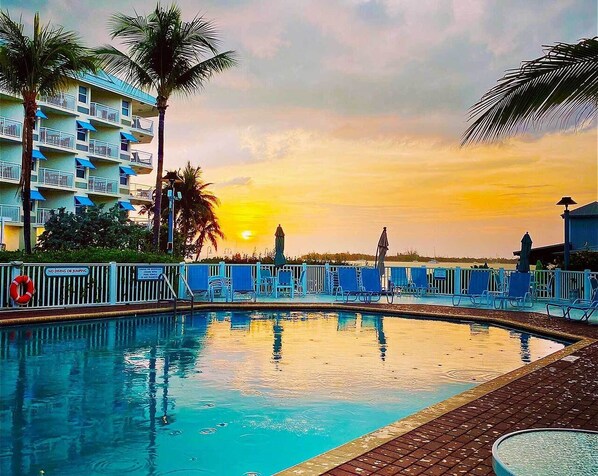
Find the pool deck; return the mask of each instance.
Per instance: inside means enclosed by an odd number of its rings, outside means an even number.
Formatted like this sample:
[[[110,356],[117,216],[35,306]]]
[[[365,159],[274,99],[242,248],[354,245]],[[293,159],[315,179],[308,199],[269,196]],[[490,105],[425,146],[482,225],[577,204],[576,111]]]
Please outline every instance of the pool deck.
[[[562,350],[423,410],[413,415],[284,471],[280,475],[309,475],[326,474],[336,476],[363,475],[492,475],[491,446],[503,434],[518,430],[544,427],[598,429],[598,327],[595,320],[589,324],[548,317],[540,312],[499,311],[480,308],[455,308],[440,300],[400,300],[395,304],[333,304],[329,302],[308,302],[303,300],[233,304],[218,303],[195,306],[199,310],[240,308],[339,309],[425,317],[472,320],[509,326],[577,341]],[[47,322],[65,319],[109,317],[154,312],[168,312],[173,306],[137,305],[53,310],[9,311],[0,312],[0,325],[11,325],[29,322]]]

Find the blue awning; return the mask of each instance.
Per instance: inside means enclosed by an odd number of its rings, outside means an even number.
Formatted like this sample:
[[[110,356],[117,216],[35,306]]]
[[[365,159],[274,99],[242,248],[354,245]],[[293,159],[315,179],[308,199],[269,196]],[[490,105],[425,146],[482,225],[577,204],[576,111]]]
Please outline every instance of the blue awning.
[[[43,154],[41,151],[34,149],[32,151],[32,159],[41,160],[47,160],[47,159]]]
[[[124,210],[130,211],[134,211],[136,210],[134,206],[128,201],[119,201],[118,203],[120,207]]]
[[[126,132],[122,132],[120,133],[122,138],[131,142],[140,142],[131,134]]]
[[[45,199],[39,191],[35,190],[31,190],[31,200],[44,201],[45,201]]]
[[[88,206],[93,206],[95,205],[92,200],[85,196],[75,196],[75,202],[77,205]]]
[[[90,169],[94,169],[96,168],[93,164],[89,159],[76,157],[76,161],[80,166],[85,167]]]
[[[47,119],[47,117],[43,112],[41,109],[37,109],[36,113],[36,117],[43,119]]]
[[[94,126],[90,123],[83,121],[78,120],[76,121],[78,125],[78,126],[85,130],[95,132],[96,130]]]
[[[136,176],[137,174],[131,167],[125,166],[120,166],[120,168],[121,172],[127,175],[132,176]]]

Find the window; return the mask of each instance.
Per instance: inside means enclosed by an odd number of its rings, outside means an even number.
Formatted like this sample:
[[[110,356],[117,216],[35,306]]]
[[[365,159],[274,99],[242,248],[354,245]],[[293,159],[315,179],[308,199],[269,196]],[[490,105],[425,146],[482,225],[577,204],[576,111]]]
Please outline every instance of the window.
[[[78,178],[85,179],[86,175],[86,168],[78,164],[76,166],[76,177]]]
[[[88,102],[88,88],[83,86],[79,86],[79,90],[78,97],[79,102],[87,104]]]
[[[120,185],[127,186],[129,183],[129,178],[127,174],[121,171],[120,174]]]
[[[121,143],[120,147],[121,151],[128,152],[129,146],[129,141],[126,139],[121,139]]]
[[[122,103],[122,115],[128,117],[130,116],[130,102],[128,101],[123,100]]]
[[[78,125],[77,126],[77,140],[79,141],[86,142],[87,140],[87,131],[82,127]]]
[[[31,171],[34,172],[36,171],[36,167],[37,161],[36,159],[32,159],[32,162]]]
[[[79,216],[84,214],[85,210],[86,207],[81,205],[76,204],[75,207],[75,214]]]

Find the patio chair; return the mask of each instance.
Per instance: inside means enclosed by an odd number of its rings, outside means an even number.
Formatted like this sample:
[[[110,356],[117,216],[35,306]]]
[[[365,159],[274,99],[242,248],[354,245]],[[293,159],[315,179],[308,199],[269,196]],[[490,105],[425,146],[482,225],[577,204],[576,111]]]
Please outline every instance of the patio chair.
[[[533,297],[536,301],[540,297],[550,298],[553,294],[553,287],[554,273],[550,273],[547,278],[546,282],[542,282],[542,274],[538,271],[536,271],[532,285],[532,291]]]
[[[474,306],[478,305],[482,305],[484,300],[488,304],[489,298],[490,270],[475,270],[471,272],[468,287],[462,290],[461,294],[454,294],[452,297],[452,304],[456,306],[460,305],[462,298],[468,298]]]
[[[255,284],[252,275],[252,265],[236,265],[231,267],[231,301],[234,301],[235,294],[241,294],[239,295],[247,296],[255,302],[256,300]]]
[[[192,264],[187,266],[187,281],[194,298],[196,296],[204,294],[211,303],[213,300],[213,290],[209,285],[209,265],[204,265]]]
[[[306,274],[306,270],[302,268],[299,279],[295,282],[295,292],[299,293],[302,296],[306,296],[307,292],[307,288],[306,290],[303,283]]]
[[[291,298],[294,298],[295,286],[293,276],[291,270],[282,270],[278,272],[278,274],[274,286],[274,297],[277,299],[279,292],[288,292]]]
[[[438,292],[438,288],[430,285],[428,281],[427,269],[424,267],[417,268],[412,268],[411,271],[412,286],[415,291],[416,296],[422,296],[430,292]]]
[[[401,292],[410,290],[412,287],[410,282],[407,276],[407,269],[404,267],[391,267],[390,270],[391,270],[389,284],[389,289],[392,289],[395,293],[400,294]]]
[[[579,318],[580,322],[584,320],[589,323],[589,320],[593,313],[598,310],[598,278],[590,278],[590,284],[592,288],[591,297],[589,300],[579,298],[571,302],[550,302],[546,304],[547,313],[549,317],[562,317],[566,319],[572,320],[571,312],[573,311],[578,311],[581,313]],[[549,312],[552,308],[561,310],[562,315],[558,316]],[[574,312],[574,316],[579,314]]]
[[[258,294],[271,294],[274,290],[275,279],[270,269],[268,268],[260,268],[260,279],[258,283]]]
[[[335,300],[344,300],[345,302],[352,301],[356,301],[362,290],[358,283],[357,268],[351,267],[338,267],[338,286],[335,292]]]
[[[367,303],[379,301],[383,295],[386,296],[388,303],[392,303],[394,298],[394,292],[382,289],[379,269],[375,268],[361,268],[362,289],[359,295],[359,299]]]
[[[508,281],[508,291],[493,296],[494,304],[494,308],[503,308],[507,302],[516,307],[532,307],[533,305],[532,296],[530,290],[530,285],[531,277],[530,273],[514,272],[510,274]]]

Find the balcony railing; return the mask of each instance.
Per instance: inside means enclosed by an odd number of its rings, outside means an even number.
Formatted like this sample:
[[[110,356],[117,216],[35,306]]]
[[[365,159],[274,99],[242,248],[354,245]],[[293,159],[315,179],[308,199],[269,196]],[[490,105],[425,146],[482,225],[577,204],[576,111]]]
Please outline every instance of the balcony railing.
[[[121,123],[120,122],[120,115],[118,110],[109,106],[98,103],[92,102],[90,105],[90,115],[103,120],[117,124]]]
[[[63,109],[71,111],[75,111],[76,105],[75,96],[69,94],[63,93],[58,94],[50,96],[51,95],[44,95],[40,96],[40,101]]]
[[[131,153],[130,161],[135,164],[141,165],[143,166],[152,167],[152,157],[153,157],[152,153],[142,151],[132,150]]]
[[[46,168],[40,168],[38,174],[38,183],[41,184],[56,186],[64,188],[72,188],[74,180],[74,173],[65,172],[58,170]]]
[[[35,222],[37,224],[45,224],[49,219],[51,215],[51,213],[53,209],[45,208],[39,208],[39,206],[36,213]]]
[[[47,145],[55,146],[63,148],[73,149],[75,142],[75,138],[74,134],[70,134],[65,132],[52,129],[44,127],[40,127],[39,141]]]
[[[17,223],[21,221],[21,214],[20,210],[21,210],[19,206],[7,205],[0,205],[0,218],[6,218],[9,222],[13,222]]]
[[[153,121],[148,119],[137,116],[132,116],[132,122],[131,127],[142,132],[153,135]]]
[[[115,144],[108,143],[100,140],[90,139],[89,144],[89,153],[98,156],[103,157],[114,158],[114,159],[118,158],[119,150],[119,146]]]
[[[91,192],[96,192],[108,194],[118,194],[118,183],[116,180],[112,180],[93,176],[89,176],[88,191]]]
[[[152,186],[139,184],[130,184],[130,192],[129,190],[130,195],[133,199],[142,200],[153,201],[153,192],[154,188]]]
[[[6,180],[10,180],[19,181],[21,176],[21,165],[14,163],[0,161],[0,178]]]
[[[12,137],[20,139],[22,135],[22,123],[17,121],[12,120],[5,117],[0,117],[0,134],[5,136]]]

